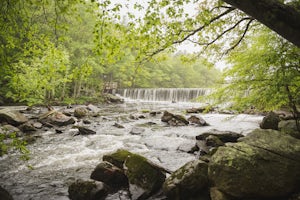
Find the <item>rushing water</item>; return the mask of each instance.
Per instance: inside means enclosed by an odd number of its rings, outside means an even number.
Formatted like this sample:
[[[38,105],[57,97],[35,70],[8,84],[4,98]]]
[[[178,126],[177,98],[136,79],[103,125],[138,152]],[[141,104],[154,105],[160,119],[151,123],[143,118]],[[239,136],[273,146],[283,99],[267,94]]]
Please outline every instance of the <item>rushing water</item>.
[[[152,161],[162,166],[171,170],[175,170],[187,162],[195,159],[195,155],[186,153],[195,143],[195,136],[210,129],[229,130],[245,134],[257,127],[262,118],[261,116],[245,115],[201,114],[195,114],[204,118],[211,126],[203,127],[188,126],[180,127],[170,127],[160,121],[161,115],[152,116],[145,112],[146,110],[157,111],[162,111],[167,110],[174,113],[184,114],[185,109],[193,107],[198,105],[186,103],[160,103],[131,102],[118,105],[101,106],[100,116],[90,118],[91,124],[87,126],[98,134],[85,136],[73,136],[77,130],[70,128],[62,134],[56,134],[54,129],[43,130],[35,134],[38,138],[36,142],[28,146],[31,153],[31,159],[28,161],[20,161],[18,153],[13,152],[8,156],[0,157],[0,184],[12,194],[15,200],[23,200],[27,199],[38,200],[43,199],[52,200],[61,200],[68,199],[68,185],[76,179],[81,178],[88,178],[95,167],[101,160],[103,155],[114,151],[121,148],[143,155]],[[131,129],[136,126],[142,127],[146,130],[140,135],[134,135],[130,134]],[[138,116],[143,115],[147,118],[135,120],[130,118],[130,115]],[[125,199],[116,195],[106,197],[108,200],[117,199]],[[124,129],[117,128],[113,126],[116,122],[123,125]],[[27,168],[28,165],[32,166],[34,170]]]
[[[204,88],[131,88],[129,89],[120,89],[116,92],[123,97],[137,100],[152,101],[167,101],[172,102],[170,101],[177,102],[189,102],[194,99],[201,96],[207,95],[210,91],[210,89]]]

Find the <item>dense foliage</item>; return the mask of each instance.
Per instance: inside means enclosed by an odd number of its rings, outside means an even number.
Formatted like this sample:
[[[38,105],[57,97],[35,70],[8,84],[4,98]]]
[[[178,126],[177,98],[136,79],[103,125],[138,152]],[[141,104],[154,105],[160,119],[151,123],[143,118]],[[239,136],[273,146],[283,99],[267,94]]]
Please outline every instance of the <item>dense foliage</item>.
[[[258,34],[250,37],[235,51],[230,54],[228,61],[232,66],[227,69],[224,74],[224,82],[227,83],[218,93],[220,99],[233,102],[240,108],[248,108],[253,106],[261,110],[274,110],[286,106],[290,106],[296,114],[297,112],[296,106],[300,104],[299,93],[300,95],[300,58],[300,49],[292,45],[272,32],[260,27],[260,30],[257,30]]]
[[[0,21],[1,27],[0,31],[1,53],[0,89],[2,103],[13,102],[21,102],[29,104],[41,104],[57,102],[63,102],[72,103],[81,99],[87,101],[86,97],[101,98],[104,82],[116,82],[121,87],[205,87],[212,86],[219,73],[212,67],[210,63],[202,58],[197,60],[193,65],[181,61],[180,56],[175,56],[167,51],[162,57],[148,57],[144,51],[149,48],[148,43],[151,39],[159,37],[153,34],[146,36],[140,33],[135,25],[122,21],[120,16],[114,15],[107,17],[106,13],[109,3],[105,1],[101,5],[95,2],[81,1],[74,1],[70,2],[46,0],[41,1],[31,0],[9,0],[0,2],[1,12]],[[120,5],[116,5],[112,8],[115,13],[120,9]],[[207,69],[208,65],[212,69]]]

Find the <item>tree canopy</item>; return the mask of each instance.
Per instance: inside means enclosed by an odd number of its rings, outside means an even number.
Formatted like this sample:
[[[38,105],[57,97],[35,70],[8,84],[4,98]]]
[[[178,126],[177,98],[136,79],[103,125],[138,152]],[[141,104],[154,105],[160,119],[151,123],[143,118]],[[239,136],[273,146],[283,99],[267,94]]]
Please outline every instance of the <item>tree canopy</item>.
[[[136,1],[124,1],[121,5],[119,1],[106,0],[98,1],[88,1],[76,0],[72,1],[48,0],[39,1],[35,0],[6,0],[0,2],[1,10],[0,24],[1,60],[0,84],[2,101],[8,100],[17,102],[36,103],[45,103],[46,100],[55,101],[69,100],[83,96],[100,95],[105,82],[116,82],[122,87],[208,87],[213,85],[219,73],[213,69],[213,64],[217,58],[229,55],[229,61],[243,70],[248,67],[239,64],[238,59],[247,60],[240,48],[248,48],[251,55],[251,47],[246,42],[257,45],[252,38],[260,37],[261,22],[295,45],[299,47],[299,0],[286,1],[278,0],[263,1],[249,0],[242,1],[228,0],[197,1],[185,0],[152,0],[147,3]],[[175,55],[178,45],[189,42],[199,47],[198,53],[187,55]],[[272,47],[285,55],[290,51],[283,48],[298,49],[290,44],[278,49],[278,39],[272,36]],[[267,73],[272,74],[272,68],[268,68],[266,64],[255,64],[253,60],[253,64]],[[280,59],[282,63],[294,62],[297,58],[291,57],[285,58],[278,56],[271,56]],[[270,49],[263,46],[263,52],[273,54],[266,50]],[[192,64],[182,60],[195,60]],[[127,6],[129,10],[127,13],[122,12]],[[289,63],[285,68],[292,69]],[[289,43],[283,39],[280,43]],[[294,91],[289,84],[289,91]],[[143,15],[135,14],[140,11]],[[191,12],[188,8],[194,8]],[[275,63],[267,63],[273,66]],[[204,68],[210,65],[210,69]]]

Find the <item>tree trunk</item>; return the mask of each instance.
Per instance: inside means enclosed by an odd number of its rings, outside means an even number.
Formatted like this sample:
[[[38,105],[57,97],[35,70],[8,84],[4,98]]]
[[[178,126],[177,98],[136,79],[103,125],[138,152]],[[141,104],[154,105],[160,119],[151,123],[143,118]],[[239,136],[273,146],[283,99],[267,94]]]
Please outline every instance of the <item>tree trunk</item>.
[[[295,8],[295,7],[282,3],[278,0],[222,0],[225,2],[235,7],[256,19],[260,22],[279,34],[280,35],[300,48],[300,11]]]

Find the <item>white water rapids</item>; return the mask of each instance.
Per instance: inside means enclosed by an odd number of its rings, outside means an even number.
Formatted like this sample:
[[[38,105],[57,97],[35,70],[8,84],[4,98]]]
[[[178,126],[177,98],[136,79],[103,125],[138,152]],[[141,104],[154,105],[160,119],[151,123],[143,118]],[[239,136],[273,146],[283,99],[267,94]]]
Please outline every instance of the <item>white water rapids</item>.
[[[34,134],[38,136],[37,142],[27,146],[31,153],[31,159],[28,161],[21,161],[17,152],[13,152],[0,158],[0,185],[6,189],[11,193],[15,200],[38,200],[43,199],[52,200],[63,200],[68,199],[68,185],[76,179],[81,178],[89,178],[92,171],[101,160],[103,155],[114,151],[121,148],[143,155],[155,163],[171,170],[175,170],[187,162],[195,159],[195,155],[185,153],[195,145],[195,136],[211,129],[236,131],[234,132],[245,134],[258,127],[263,116],[247,115],[201,114],[184,114],[185,109],[199,106],[195,104],[185,103],[156,103],[134,102],[127,102],[127,103],[116,105],[100,106],[100,116],[88,118],[92,123],[85,126],[97,132],[95,135],[81,136],[83,135],[73,136],[77,129],[68,128],[63,134],[56,134],[54,129],[44,130]],[[144,110],[157,111],[162,111],[167,110],[171,112],[181,114],[187,117],[194,115],[203,117],[211,126],[203,127],[197,127],[192,125],[181,127],[170,127],[160,121],[161,115],[152,116]],[[130,132],[134,126],[144,127],[145,131],[138,135],[132,135]],[[130,119],[129,115],[144,115],[146,118],[136,120]],[[118,199],[125,199],[117,195],[107,196],[107,200]],[[126,127],[122,129],[113,126],[116,122]],[[28,169],[28,165],[32,166],[35,169]]]

